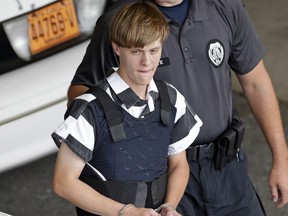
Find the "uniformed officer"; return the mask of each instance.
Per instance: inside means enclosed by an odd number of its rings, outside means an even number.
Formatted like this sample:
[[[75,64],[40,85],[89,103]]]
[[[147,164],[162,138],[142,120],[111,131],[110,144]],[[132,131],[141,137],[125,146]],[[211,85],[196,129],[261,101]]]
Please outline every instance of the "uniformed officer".
[[[232,104],[231,69],[236,73],[246,97],[270,147],[273,157],[273,163],[270,178],[270,185],[272,197],[278,207],[284,206],[288,200],[288,153],[284,136],[276,97],[268,74],[263,64],[264,48],[254,30],[241,0],[153,0],[166,17],[169,24],[170,32],[168,39],[164,42],[162,55],[155,77],[171,83],[181,92],[193,107],[204,123],[199,135],[190,150],[191,155],[199,150],[202,153],[190,158],[190,178],[185,195],[180,204],[182,214],[186,216],[215,215],[238,215],[253,216],[264,215],[264,211],[262,206],[247,174],[246,159],[242,151],[236,152],[233,160],[217,160],[223,169],[214,169],[216,160],[213,156],[215,148],[221,135],[230,125],[232,121]],[[70,100],[96,83],[105,76],[108,68],[118,65],[118,61],[108,40],[108,27],[111,15],[120,5],[134,0],[123,0],[97,21],[94,34],[85,56],[74,77],[67,95]]]
[[[59,195],[77,206],[77,215],[82,216],[93,215],[146,216],[167,215],[179,216],[175,209],[183,194],[188,181],[189,171],[185,149],[195,140],[203,123],[186,103],[185,99],[173,86],[162,81],[154,81],[153,77],[159,63],[161,54],[163,41],[167,38],[169,31],[168,25],[163,15],[154,5],[147,3],[134,3],[126,6],[117,13],[112,21],[110,31],[110,37],[114,51],[119,58],[119,68],[88,91],[74,100],[65,114],[65,120],[52,135],[55,142],[60,148],[57,158],[54,176],[54,190]]]

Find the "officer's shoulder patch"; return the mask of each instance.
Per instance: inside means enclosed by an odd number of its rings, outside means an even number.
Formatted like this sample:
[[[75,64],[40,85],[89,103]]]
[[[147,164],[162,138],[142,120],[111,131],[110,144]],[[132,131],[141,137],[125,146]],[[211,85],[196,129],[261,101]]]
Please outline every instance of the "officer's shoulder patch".
[[[223,44],[220,40],[216,39],[213,39],[209,41],[206,48],[207,55],[210,62],[213,66],[213,67],[217,68],[221,66],[223,62],[225,54],[225,52]]]

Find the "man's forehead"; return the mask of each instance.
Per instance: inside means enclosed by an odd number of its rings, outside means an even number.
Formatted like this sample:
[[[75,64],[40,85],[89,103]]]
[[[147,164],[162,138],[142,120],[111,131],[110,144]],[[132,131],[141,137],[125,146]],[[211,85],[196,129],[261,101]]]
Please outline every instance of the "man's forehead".
[[[162,47],[162,41],[161,43],[160,39],[147,45],[144,45],[144,47],[132,47],[131,49],[147,50],[149,50],[154,49]]]

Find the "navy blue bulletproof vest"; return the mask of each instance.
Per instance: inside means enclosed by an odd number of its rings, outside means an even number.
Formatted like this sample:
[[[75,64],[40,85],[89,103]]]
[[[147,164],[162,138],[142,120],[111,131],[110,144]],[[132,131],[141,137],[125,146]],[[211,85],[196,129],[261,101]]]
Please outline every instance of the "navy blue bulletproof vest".
[[[94,150],[92,160],[88,162],[103,174],[106,179],[112,181],[150,181],[158,178],[167,171],[167,165],[168,149],[170,142],[170,137],[173,126],[175,111],[170,100],[165,82],[155,81],[159,91],[159,97],[155,103],[155,110],[143,118],[135,118],[126,111],[118,104],[112,101],[109,95],[102,88],[98,87],[93,88],[89,92],[96,96],[96,103],[91,103],[91,108],[97,120],[99,130],[97,134],[98,140]],[[93,175],[88,169],[84,169],[82,175]]]

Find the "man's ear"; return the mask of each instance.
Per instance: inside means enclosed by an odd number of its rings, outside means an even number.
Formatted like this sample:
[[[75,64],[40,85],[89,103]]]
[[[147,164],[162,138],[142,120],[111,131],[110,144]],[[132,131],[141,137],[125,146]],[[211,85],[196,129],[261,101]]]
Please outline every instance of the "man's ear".
[[[116,43],[112,42],[112,46],[114,51],[118,56],[120,53],[119,47]]]

